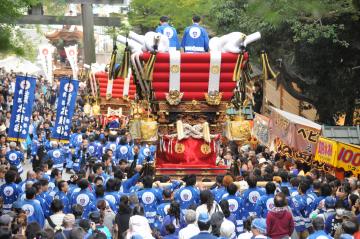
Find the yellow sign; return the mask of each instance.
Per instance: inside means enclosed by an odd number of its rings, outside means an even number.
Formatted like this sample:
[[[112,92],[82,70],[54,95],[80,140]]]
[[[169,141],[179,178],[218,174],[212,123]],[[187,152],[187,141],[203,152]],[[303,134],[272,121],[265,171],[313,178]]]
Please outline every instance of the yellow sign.
[[[336,166],[336,167],[341,168],[342,168],[346,171],[351,171],[355,174],[360,174],[360,146],[353,145],[341,143],[339,141],[337,151]]]
[[[346,171],[351,171],[355,174],[360,174],[360,146],[342,143],[322,137],[320,137],[318,143],[316,151],[315,160],[319,162],[327,164],[337,168],[342,168]]]
[[[318,141],[316,152],[315,159],[316,160],[320,162],[325,163],[329,165],[334,166],[334,163],[336,156],[337,143],[335,141],[320,137]]]

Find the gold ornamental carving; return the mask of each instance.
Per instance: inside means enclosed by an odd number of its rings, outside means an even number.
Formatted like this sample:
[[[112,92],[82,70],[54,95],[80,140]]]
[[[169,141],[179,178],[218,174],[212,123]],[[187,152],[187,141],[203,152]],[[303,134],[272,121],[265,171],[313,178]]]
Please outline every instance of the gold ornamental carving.
[[[218,65],[213,65],[211,68],[211,73],[214,74],[219,74],[220,72],[220,66]]]
[[[202,144],[201,147],[201,152],[205,155],[210,154],[211,153],[211,149],[209,145],[207,144]]]
[[[172,73],[179,73],[180,71],[180,66],[178,65],[171,65],[170,70]]]
[[[98,104],[94,104],[92,107],[93,113],[93,115],[100,115],[100,106]]]
[[[185,149],[185,145],[181,143],[178,143],[178,141],[175,145],[175,152],[179,154],[180,154],[184,153]]]
[[[206,101],[209,105],[219,105],[221,102],[222,97],[222,93],[217,91],[215,91],[211,92],[205,93],[205,97]]]
[[[177,90],[170,90],[169,93],[166,93],[166,98],[167,102],[171,105],[178,105],[180,103],[184,93],[181,92]]]

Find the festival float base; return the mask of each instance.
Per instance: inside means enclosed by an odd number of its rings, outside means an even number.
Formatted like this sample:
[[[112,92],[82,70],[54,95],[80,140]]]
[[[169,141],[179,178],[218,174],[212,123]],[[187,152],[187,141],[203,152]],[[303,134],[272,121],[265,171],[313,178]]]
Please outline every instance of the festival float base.
[[[234,68],[244,66],[236,63],[239,61],[239,54],[223,53],[217,56],[221,58],[221,63],[211,60],[213,56],[209,53],[196,54],[182,53],[176,57],[182,58],[178,66],[171,63],[171,53],[157,53],[153,69],[151,81],[143,79],[138,75],[136,85],[129,85],[130,99],[134,99],[135,89],[141,86],[145,89],[151,89],[151,95],[139,97],[147,100],[133,102],[127,106],[122,102],[124,80],[115,78],[112,94],[112,100],[106,100],[107,74],[96,76],[99,81],[102,112],[108,107],[121,107],[125,109],[131,109],[130,131],[134,139],[140,139],[144,142],[157,145],[155,164],[157,175],[169,175],[179,178],[193,173],[201,178],[213,178],[221,174],[226,174],[229,168],[225,166],[216,166],[216,160],[219,144],[220,136],[223,132],[225,122],[230,121],[227,114],[237,82],[233,80]],[[150,53],[143,53],[140,57],[142,64],[146,65],[150,58]],[[179,90],[170,90],[174,84],[178,84]],[[141,93],[150,94],[145,90],[140,90]],[[179,74],[176,79],[171,76],[175,74]],[[143,69],[134,70],[143,73]],[[178,126],[180,121],[184,128]],[[115,98],[121,98],[118,103]],[[248,59],[247,52],[244,58]],[[214,87],[218,89],[209,91]]]

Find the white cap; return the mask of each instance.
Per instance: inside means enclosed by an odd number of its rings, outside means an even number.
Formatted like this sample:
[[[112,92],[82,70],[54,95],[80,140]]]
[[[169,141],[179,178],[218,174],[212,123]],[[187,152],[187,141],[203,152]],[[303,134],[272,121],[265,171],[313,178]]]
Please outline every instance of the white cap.
[[[264,158],[260,158],[259,160],[259,164],[262,164],[267,162],[268,161]]]

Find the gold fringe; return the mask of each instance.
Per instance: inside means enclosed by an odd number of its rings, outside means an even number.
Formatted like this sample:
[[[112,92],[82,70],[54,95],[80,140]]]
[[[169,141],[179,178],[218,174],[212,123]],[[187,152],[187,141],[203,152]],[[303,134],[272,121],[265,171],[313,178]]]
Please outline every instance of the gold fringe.
[[[237,59],[237,60],[234,70],[233,77],[233,81],[237,81],[240,80],[242,72],[241,66],[242,66],[244,60],[244,56],[243,53],[240,53]]]
[[[8,136],[7,141],[20,142],[24,142],[25,140],[26,139],[18,138],[14,138],[10,137],[10,139]]]
[[[115,78],[119,77],[125,79],[128,75],[130,64],[130,52],[128,48],[125,48],[124,54],[122,60],[122,62],[119,70],[117,71],[119,72],[115,72]]]
[[[278,72],[276,73],[273,71],[269,63],[268,57],[266,52],[262,52],[261,55],[261,57],[262,73],[264,80],[275,79],[276,79],[279,73]]]
[[[152,52],[150,57],[144,68],[144,75],[146,80],[152,81],[153,77],[153,72],[156,59],[156,52]]]
[[[69,140],[61,140],[53,138],[50,138],[50,141],[56,141],[62,143],[69,143]]]

